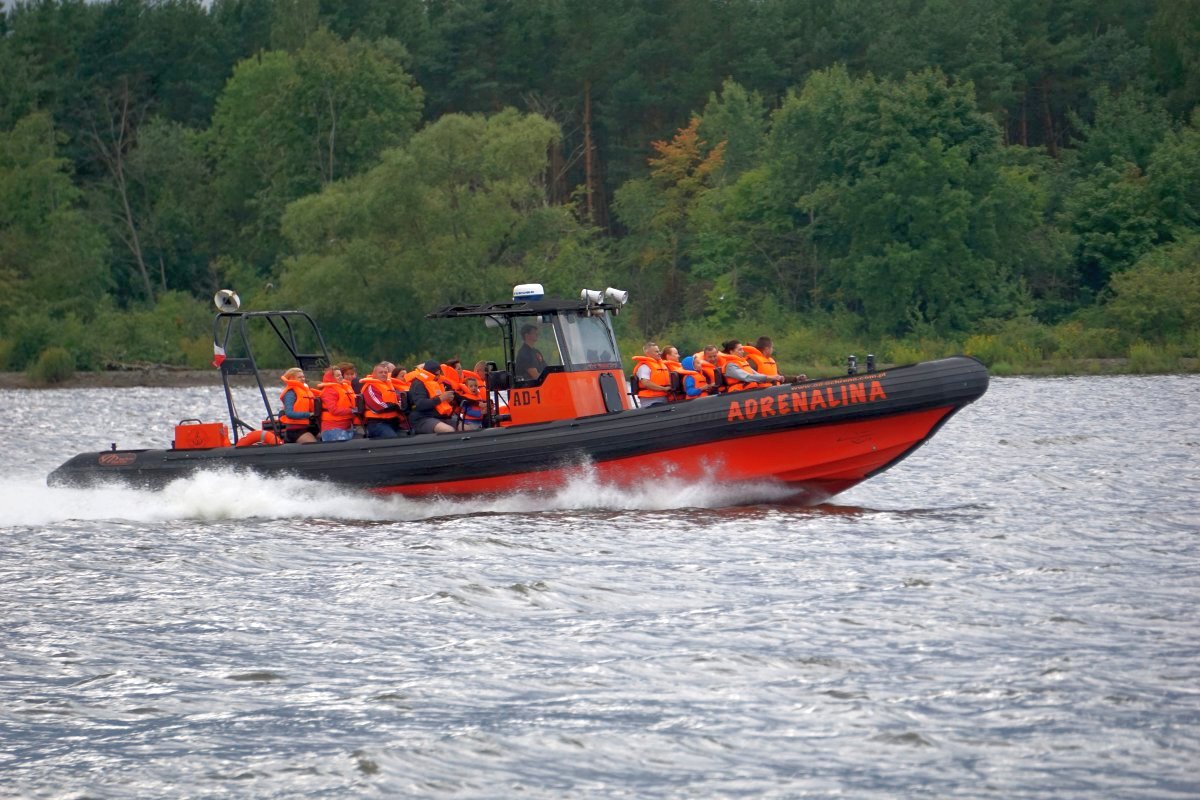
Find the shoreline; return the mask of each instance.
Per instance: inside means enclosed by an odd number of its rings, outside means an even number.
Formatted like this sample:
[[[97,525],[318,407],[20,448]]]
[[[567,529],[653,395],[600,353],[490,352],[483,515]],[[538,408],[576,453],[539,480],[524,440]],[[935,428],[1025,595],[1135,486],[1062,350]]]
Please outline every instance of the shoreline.
[[[55,384],[40,384],[32,381],[25,372],[0,372],[0,389],[151,388],[186,388],[220,384],[220,373],[215,369],[192,369],[156,365],[129,369],[88,372],[77,372],[69,379]],[[1178,359],[1174,370],[1132,371],[1129,358],[1097,358],[1044,362],[1037,367],[1011,371],[988,369],[992,377],[1080,377],[1130,375],[1179,375],[1194,374],[1200,371],[1200,359],[1188,358]],[[251,376],[235,376],[230,381],[236,385],[255,386]],[[808,373],[815,378],[835,377],[841,373],[824,374],[828,369],[818,370],[810,367]]]

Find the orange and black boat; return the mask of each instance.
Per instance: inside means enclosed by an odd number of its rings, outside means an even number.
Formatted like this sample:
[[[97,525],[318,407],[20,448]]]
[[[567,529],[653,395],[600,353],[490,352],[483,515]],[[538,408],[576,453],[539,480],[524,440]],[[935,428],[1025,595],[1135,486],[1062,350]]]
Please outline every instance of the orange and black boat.
[[[503,338],[506,363],[488,373],[485,427],[475,431],[324,443],[235,446],[230,441],[257,441],[279,424],[263,376],[273,383],[278,372],[261,370],[251,344],[263,341],[251,332],[256,326],[272,331],[293,365],[317,374],[331,362],[317,324],[303,311],[240,311],[231,292],[219,293],[213,338],[228,405],[230,428],[221,423],[179,425],[171,448],[119,449],[76,455],[49,475],[49,484],[78,486],[112,482],[157,488],[202,469],[239,469],[267,475],[287,475],[416,497],[552,490],[585,471],[604,484],[631,485],[669,475],[678,480],[767,482],[788,488],[795,502],[818,503],[896,464],[930,438],[955,413],[984,394],[988,385],[987,369],[976,359],[963,356],[880,370],[869,364],[840,377],[720,394],[639,409],[630,395],[611,322],[626,298],[622,291],[584,292],[579,300],[543,298],[537,283],[516,288],[512,302],[444,307],[428,316],[441,319],[480,318]],[[238,375],[254,376],[267,418],[253,425],[241,420],[229,380]],[[519,332],[535,325],[545,363],[536,377],[517,372]]]

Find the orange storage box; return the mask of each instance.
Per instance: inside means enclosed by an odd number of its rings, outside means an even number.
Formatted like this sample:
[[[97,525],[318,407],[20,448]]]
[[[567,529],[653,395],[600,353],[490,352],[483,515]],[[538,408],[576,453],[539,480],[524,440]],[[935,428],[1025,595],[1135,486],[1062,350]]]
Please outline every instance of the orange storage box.
[[[183,420],[175,428],[174,449],[202,449],[231,446],[228,426],[221,423],[205,423],[198,420]]]

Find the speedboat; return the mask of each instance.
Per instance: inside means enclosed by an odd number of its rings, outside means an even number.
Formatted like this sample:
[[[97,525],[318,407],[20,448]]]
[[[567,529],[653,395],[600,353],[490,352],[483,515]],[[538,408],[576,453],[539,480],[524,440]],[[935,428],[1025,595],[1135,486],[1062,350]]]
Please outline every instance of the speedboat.
[[[218,293],[213,335],[230,423],[180,423],[173,443],[160,449],[112,449],[75,455],[48,475],[50,486],[80,486],[113,483],[156,489],[202,470],[243,470],[267,476],[292,476],[379,492],[418,496],[454,496],[554,490],[582,473],[603,484],[629,486],[669,476],[681,481],[728,481],[778,485],[792,503],[817,504],[898,463],[932,437],[955,413],[984,394],[989,383],[985,366],[975,358],[960,356],[877,370],[871,357],[861,369],[852,357],[845,375],[707,396],[641,408],[630,392],[612,325],[627,297],[626,292],[584,290],[578,300],[545,298],[538,283],[517,286],[512,302],[447,306],[427,315],[433,319],[482,321],[502,338],[506,363],[487,373],[484,427],[474,431],[302,444],[269,444],[279,423],[267,386],[279,372],[261,367],[256,352],[264,338],[254,330],[274,332],[270,356],[317,375],[332,362],[316,322],[304,311],[242,311],[233,292]],[[545,366],[536,377],[516,372],[518,331],[537,325]],[[238,375],[252,378],[264,405],[264,419],[248,424],[238,411],[230,381]]]

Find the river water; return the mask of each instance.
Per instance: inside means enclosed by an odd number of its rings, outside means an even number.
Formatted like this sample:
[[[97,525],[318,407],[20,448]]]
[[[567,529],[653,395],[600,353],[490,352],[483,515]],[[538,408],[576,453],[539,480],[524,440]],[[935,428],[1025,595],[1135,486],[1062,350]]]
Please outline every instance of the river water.
[[[583,479],[555,495],[456,502],[378,498],[310,485],[205,474],[162,491],[48,489],[43,478],[67,453],[108,447],[161,446],[179,417],[220,418],[224,400],[216,389],[1,391],[0,452],[0,796],[37,798],[280,797],[544,798],[771,797],[1195,798],[1200,795],[1200,377],[995,379],[989,392],[899,466],[815,509],[780,506],[742,486],[655,484],[622,493]]]

